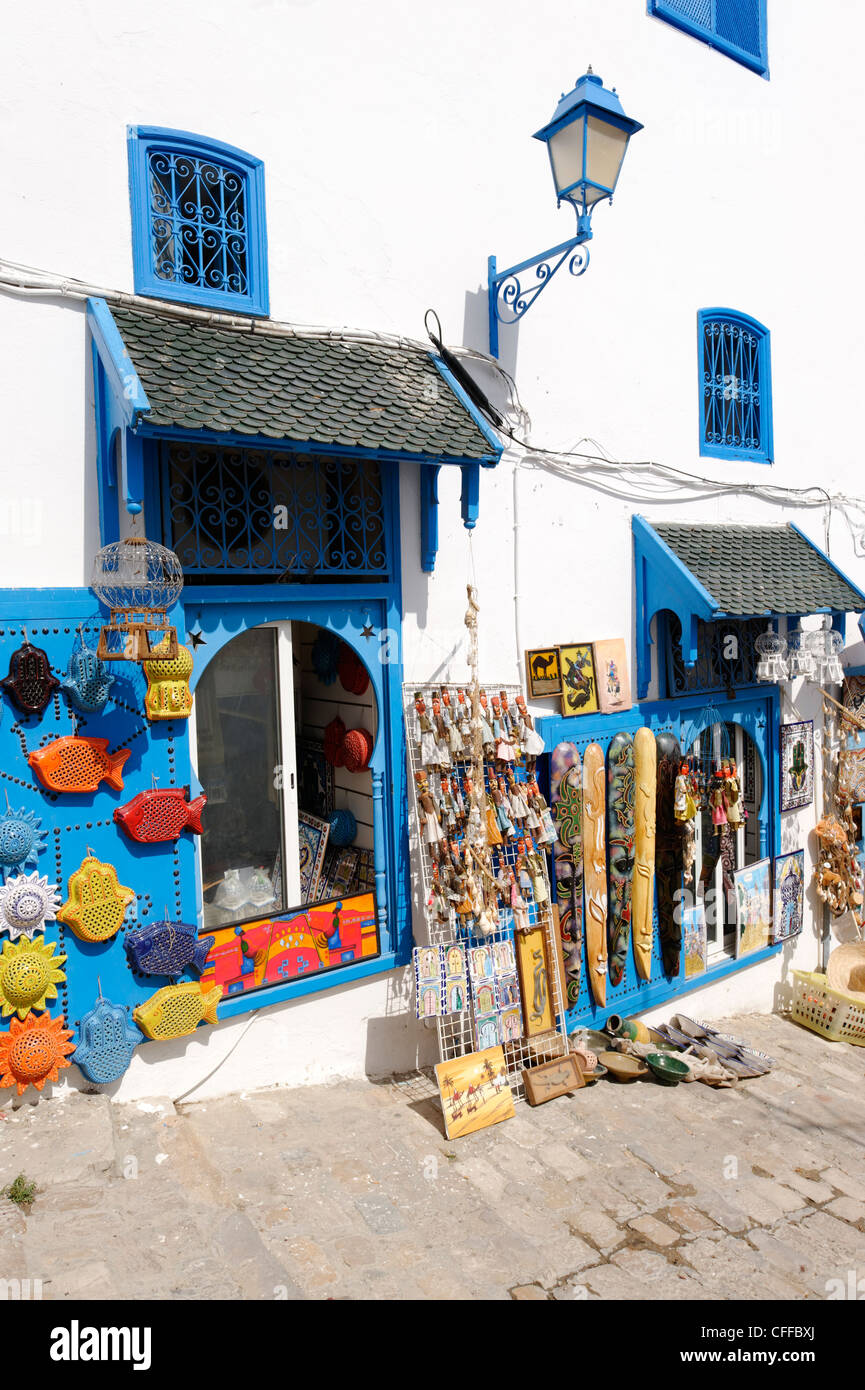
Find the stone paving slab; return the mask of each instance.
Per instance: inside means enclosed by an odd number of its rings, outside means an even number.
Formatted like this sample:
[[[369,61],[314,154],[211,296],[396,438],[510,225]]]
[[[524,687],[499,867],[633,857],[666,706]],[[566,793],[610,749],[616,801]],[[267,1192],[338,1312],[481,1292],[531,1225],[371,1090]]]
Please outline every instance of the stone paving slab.
[[[719,1092],[697,1083],[668,1089],[647,1081],[624,1087],[605,1081],[534,1110],[518,1105],[515,1119],[455,1142],[445,1139],[439,1104],[428,1076],[267,1091],[177,1108],[165,1098],[118,1107],[101,1094],[67,1092],[39,1105],[23,1102],[0,1111],[0,1187],[22,1172],[38,1186],[29,1211],[0,1198],[0,1259],[6,1278],[41,1279],[44,1298],[233,1300],[720,1300],[734,1298],[826,1299],[833,1280],[865,1286],[865,1051],[821,1039],[775,1016],[727,1019],[725,1028],[779,1058],[776,1073]]]

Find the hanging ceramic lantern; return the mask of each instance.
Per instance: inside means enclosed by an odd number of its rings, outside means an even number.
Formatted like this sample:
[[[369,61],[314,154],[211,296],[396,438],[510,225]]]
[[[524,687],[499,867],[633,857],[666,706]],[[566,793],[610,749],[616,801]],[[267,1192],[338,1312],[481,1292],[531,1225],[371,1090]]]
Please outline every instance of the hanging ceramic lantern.
[[[22,1020],[31,1010],[42,1011],[57,997],[57,985],[67,977],[60,967],[66,960],[66,955],[54,956],[56,943],[45,944],[44,936],[31,940],[23,937],[16,942],[6,941],[0,954],[0,1011],[4,1020],[15,1012]]]
[[[54,791],[72,793],[95,792],[103,779],[115,790],[123,789],[122,769],[130,754],[130,748],[120,749],[109,755],[107,739],[78,736],[64,736],[29,754],[28,761],[45,787]]]
[[[364,770],[368,767],[374,743],[372,735],[366,729],[358,728],[347,731],[343,741],[343,763],[349,773],[357,773]]]
[[[142,537],[133,537],[103,546],[95,557],[90,587],[110,612],[110,622],[101,629],[97,654],[101,660],[123,660],[140,661],[153,656],[153,650],[157,645],[164,660],[173,660],[177,655],[178,646],[175,628],[168,623],[167,611],[177,602],[183,587],[183,575],[180,560],[174,552]]]
[[[770,629],[756,637],[755,645],[759,658],[756,670],[757,679],[764,682],[775,683],[787,680],[787,665],[785,659],[787,644],[785,638]]]
[[[99,713],[106,705],[110,688],[114,679],[95,651],[85,645],[80,626],[77,637],[81,644],[80,649],[72,651],[69,658],[67,674],[60,683],[71,705],[82,713]]]
[[[52,673],[46,652],[30,643],[25,634],[25,643],[11,655],[9,673],[0,683],[19,710],[30,715],[43,713],[53,694],[59,687],[59,683]]]
[[[0,819],[0,864],[6,871],[13,870],[20,872],[28,865],[37,863],[37,855],[45,850],[46,832],[39,829],[42,820],[27,810],[12,811],[9,805],[7,796],[7,811]]]
[[[127,907],[136,899],[134,891],[119,884],[116,869],[89,854],[69,879],[69,897],[57,914],[57,919],[66,925],[83,941],[102,942],[114,937],[122,924]]]
[[[832,617],[828,614],[823,616],[821,628],[809,634],[809,646],[815,660],[815,670],[814,679],[818,685],[833,684],[842,684],[844,676],[840,655],[842,637],[840,633],[832,628]]]
[[[193,657],[187,647],[176,643],[176,654],[173,658],[169,657],[164,642],[152,651],[152,655],[141,663],[147,677],[148,685],[145,701],[145,711],[149,720],[186,719],[191,713],[193,697],[188,686],[193,667]]]
[[[46,1081],[58,1082],[60,1070],[71,1066],[67,1056],[74,1051],[71,1030],[65,1028],[63,1016],[53,1018],[45,1014],[39,1016],[30,1013],[22,1023],[16,1016],[11,1021],[9,1032],[0,1033],[0,1087],[16,1087],[19,1097],[30,1084],[41,1091]]]
[[[810,644],[811,634],[803,630],[801,626],[788,634],[787,639],[789,658],[789,667],[788,674],[790,680],[801,678],[813,680],[816,669],[816,664]]]
[[[222,986],[215,986],[205,993],[197,983],[191,982],[185,984],[165,986],[133,1011],[133,1018],[148,1038],[155,1040],[168,1040],[191,1034],[202,1020],[212,1024],[217,1022],[217,1005],[222,993]]]
[[[79,1042],[71,1058],[88,1080],[96,1084],[108,1084],[118,1079],[127,1070],[136,1046],[143,1041],[143,1035],[130,1019],[128,1006],[115,1005],[100,995],[94,1008],[85,1015],[79,1026]]]
[[[153,789],[140,792],[125,805],[114,810],[113,819],[131,839],[140,843],[153,843],[177,840],[184,829],[197,834],[202,834],[201,815],[208,799],[203,793],[189,801],[189,786],[181,788]]]
[[[199,939],[196,925],[166,920],[147,924],[127,933],[125,947],[133,967],[141,973],[177,978],[188,965],[200,974],[204,969],[209,951],[215,943],[215,936],[210,936]]]
[[[34,871],[30,874],[23,874],[11,879],[0,887],[0,933],[7,932],[13,941],[20,935],[32,936],[42,930],[46,921],[53,921],[60,903],[58,886]]]
[[[338,673],[340,682],[346,691],[357,696],[362,696],[368,688],[370,679],[366,668],[361,660],[351,648],[343,643],[338,665]]]

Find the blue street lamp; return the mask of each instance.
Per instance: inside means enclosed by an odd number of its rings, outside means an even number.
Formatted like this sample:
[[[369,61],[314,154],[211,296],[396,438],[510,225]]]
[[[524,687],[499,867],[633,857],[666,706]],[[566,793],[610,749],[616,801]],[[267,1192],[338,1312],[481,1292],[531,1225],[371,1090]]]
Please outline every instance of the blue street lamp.
[[[494,256],[489,258],[489,330],[491,355],[498,357],[498,323],[513,323],[521,318],[567,258],[571,275],[581,275],[589,265],[589,250],[582,247],[592,237],[591,218],[595,205],[605,199],[612,199],[631,135],[644,127],[625,115],[615,89],[607,90],[591,68],[577,82],[573,91],[563,95],[550,122],[533,135],[547,146],[559,206],[565,200],[573,205],[577,216],[577,235],[571,239],[498,273]],[[519,276],[534,267],[536,283],[524,289]]]

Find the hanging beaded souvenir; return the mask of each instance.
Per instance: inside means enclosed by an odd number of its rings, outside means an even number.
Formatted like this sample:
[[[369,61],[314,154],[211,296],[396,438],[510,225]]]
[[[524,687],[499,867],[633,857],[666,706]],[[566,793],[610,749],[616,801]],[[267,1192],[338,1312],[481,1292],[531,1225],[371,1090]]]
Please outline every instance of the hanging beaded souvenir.
[[[108,1084],[120,1078],[127,1069],[136,1046],[143,1041],[143,1035],[130,1019],[128,1006],[115,1005],[100,995],[93,1009],[84,1016],[79,1025],[79,1043],[72,1056],[72,1061],[93,1084]]]
[[[31,936],[42,929],[46,921],[53,921],[60,903],[58,885],[48,882],[48,878],[35,872],[19,875],[0,887],[0,933],[7,932],[12,940],[23,934]]]
[[[125,940],[125,947],[133,967],[141,973],[177,978],[189,965],[200,974],[204,968],[209,951],[215,943],[214,935],[198,939],[196,925],[164,920],[148,924],[129,932]]]
[[[82,713],[93,713],[101,711],[106,705],[110,688],[115,680],[95,651],[86,646],[79,627],[78,635],[81,645],[80,650],[73,650],[69,658],[67,673],[59,684],[65,692],[71,705]]]
[[[70,928],[80,939],[92,942],[106,941],[114,936],[122,924],[126,909],[135,899],[134,891],[119,884],[116,869],[89,854],[69,879],[69,895],[56,917]]]
[[[23,809],[13,812],[9,806],[7,796],[7,811],[0,819],[0,863],[6,871],[11,869],[20,872],[29,864],[37,864],[37,855],[45,850],[46,832],[39,829],[42,821],[31,812]]]
[[[177,644],[177,654],[170,659],[161,646],[156,648],[150,658],[142,661],[142,667],[147,677],[148,685],[145,701],[145,712],[150,721],[188,718],[191,712],[193,699],[189,687],[189,680],[193,667],[193,658],[190,650],[181,644]]]
[[[190,788],[186,787],[161,790],[154,789],[141,792],[124,805],[115,809],[113,817],[130,838],[140,843],[152,843],[177,840],[184,828],[198,834],[202,833],[201,817],[207,798],[203,793],[190,802],[189,797]]]
[[[122,748],[109,755],[107,739],[66,735],[29,754],[28,760],[42,783],[50,790],[71,793],[86,793],[96,791],[103,779],[111,787],[118,790],[123,789],[122,769],[132,750]]]
[[[30,1013],[22,1023],[16,1016],[11,1021],[9,1032],[0,1033],[0,1087],[16,1087],[19,1097],[31,1083],[40,1092],[46,1081],[58,1082],[60,1070],[71,1066],[67,1056],[75,1050],[71,1040],[72,1032],[64,1027],[64,1017],[53,1018],[45,1014],[39,1016]]]
[[[205,994],[195,981],[183,984],[166,986],[159,990],[133,1011],[133,1018],[148,1038],[155,1040],[168,1040],[187,1035],[193,1032],[202,1020],[212,1024],[217,1022],[217,1005],[222,993],[222,986],[215,986]]]
[[[16,942],[6,941],[0,954],[0,1009],[3,1019],[16,1012],[22,1020],[31,1010],[43,1011],[57,996],[57,985],[67,977],[60,967],[66,960],[66,955],[54,956],[57,942],[46,944],[43,936],[32,939],[22,938]]]
[[[59,687],[59,683],[52,673],[46,652],[32,645],[25,636],[25,643],[11,655],[9,673],[0,683],[17,707],[23,712],[29,714],[39,714],[43,713],[53,694]]]

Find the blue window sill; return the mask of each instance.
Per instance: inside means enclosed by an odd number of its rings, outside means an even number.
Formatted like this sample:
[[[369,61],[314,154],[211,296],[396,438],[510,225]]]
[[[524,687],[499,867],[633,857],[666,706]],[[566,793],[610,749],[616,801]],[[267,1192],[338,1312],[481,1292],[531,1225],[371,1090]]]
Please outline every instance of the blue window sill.
[[[371,960],[359,962],[353,965],[322,972],[307,979],[296,980],[224,999],[218,1004],[217,1015],[219,1021],[278,1003],[333,989],[394,970],[402,964],[395,952],[389,952]]]

